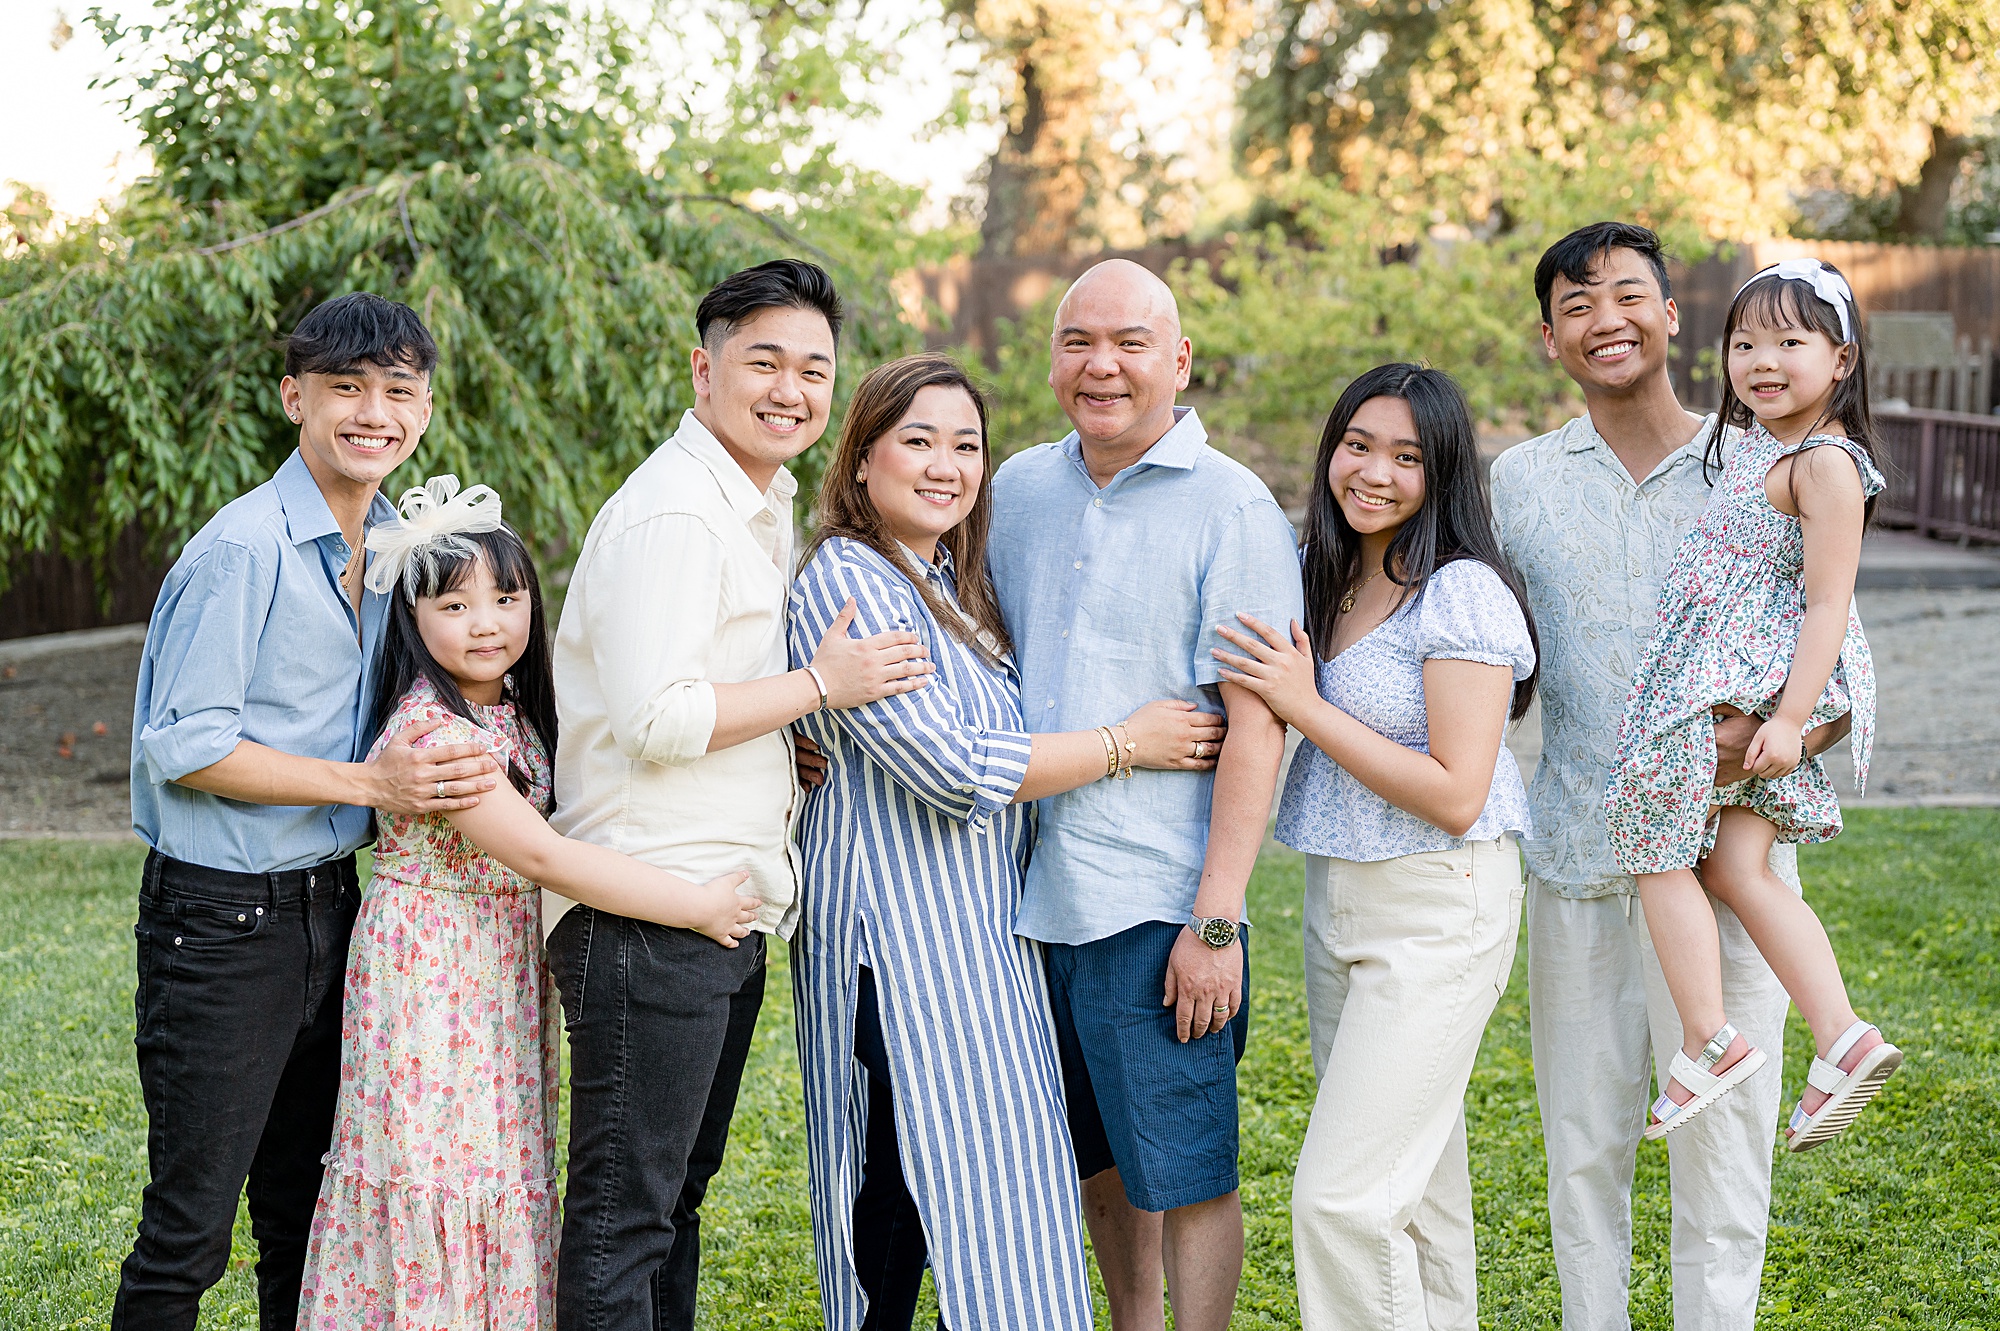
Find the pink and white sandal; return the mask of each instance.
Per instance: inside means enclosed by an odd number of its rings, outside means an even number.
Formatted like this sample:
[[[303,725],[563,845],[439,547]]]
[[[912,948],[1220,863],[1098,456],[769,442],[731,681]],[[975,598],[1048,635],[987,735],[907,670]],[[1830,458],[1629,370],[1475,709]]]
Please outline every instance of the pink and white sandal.
[[[1643,1132],[1646,1139],[1657,1140],[1683,1125],[1762,1068],[1767,1060],[1763,1050],[1751,1047],[1742,1058],[1719,1073],[1710,1071],[1724,1058],[1739,1034],[1733,1024],[1725,1023],[1703,1047],[1696,1059],[1689,1059],[1683,1051],[1677,1050],[1669,1064],[1669,1078],[1694,1094],[1685,1104],[1675,1102],[1664,1088],[1651,1110],[1653,1120]]]
[[[1851,1071],[1843,1071],[1838,1064],[1864,1036],[1879,1028],[1858,1020],[1841,1035],[1824,1058],[1815,1057],[1810,1064],[1807,1082],[1828,1096],[1816,1112],[1808,1114],[1801,1101],[1790,1117],[1788,1148],[1793,1153],[1803,1152],[1832,1139],[1849,1126],[1903,1061],[1901,1050],[1885,1041],[1866,1052]]]

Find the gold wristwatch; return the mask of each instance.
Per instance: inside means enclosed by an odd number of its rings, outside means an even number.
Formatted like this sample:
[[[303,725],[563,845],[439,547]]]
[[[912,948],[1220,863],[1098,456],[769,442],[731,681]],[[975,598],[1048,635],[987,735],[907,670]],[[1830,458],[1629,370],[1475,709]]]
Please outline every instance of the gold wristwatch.
[[[1197,914],[1191,914],[1189,927],[1200,940],[1212,949],[1218,950],[1228,947],[1236,941],[1238,933],[1238,922],[1226,917],[1203,917]]]

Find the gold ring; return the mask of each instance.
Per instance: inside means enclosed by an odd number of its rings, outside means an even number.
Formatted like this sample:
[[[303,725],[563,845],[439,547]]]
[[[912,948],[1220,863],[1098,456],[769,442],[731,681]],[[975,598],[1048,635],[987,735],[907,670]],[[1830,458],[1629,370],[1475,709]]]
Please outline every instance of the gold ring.
[[[438,800],[443,800],[447,798],[445,787],[445,782],[440,780],[436,784],[434,794],[434,798]]]

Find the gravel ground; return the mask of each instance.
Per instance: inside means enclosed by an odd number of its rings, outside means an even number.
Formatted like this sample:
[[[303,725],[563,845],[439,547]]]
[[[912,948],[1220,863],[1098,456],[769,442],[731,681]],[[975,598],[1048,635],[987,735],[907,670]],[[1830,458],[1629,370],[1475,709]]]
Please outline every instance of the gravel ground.
[[[1865,803],[2000,803],[2000,589],[1933,591],[1862,591],[1859,603],[1876,659],[1880,688],[1878,731]],[[0,836],[65,834],[115,837],[129,830],[128,771],[132,702],[140,645],[135,641],[17,657],[18,648],[0,645]],[[1509,739],[1526,772],[1539,752],[1539,714],[1532,713]],[[1851,768],[1845,741],[1828,758],[1844,799],[1851,796]]]

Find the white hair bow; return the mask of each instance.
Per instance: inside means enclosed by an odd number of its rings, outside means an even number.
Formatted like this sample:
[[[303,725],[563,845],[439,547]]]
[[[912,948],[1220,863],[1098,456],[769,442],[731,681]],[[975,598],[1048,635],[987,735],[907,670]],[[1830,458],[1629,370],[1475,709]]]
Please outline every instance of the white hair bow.
[[[1738,295],[1757,281],[1771,277],[1804,281],[1811,285],[1818,296],[1836,309],[1839,315],[1843,343],[1855,342],[1850,306],[1855,300],[1851,287],[1842,275],[1826,267],[1822,260],[1814,258],[1794,258],[1782,261],[1756,273],[1739,288]]]
[[[379,524],[368,533],[364,546],[376,556],[367,573],[366,586],[381,595],[401,582],[406,596],[414,599],[415,589],[431,561],[439,557],[464,558],[477,553],[465,536],[497,530],[502,524],[500,498],[490,486],[476,485],[460,494],[460,483],[455,474],[431,477],[424,486],[407,489],[398,502],[400,519]]]

